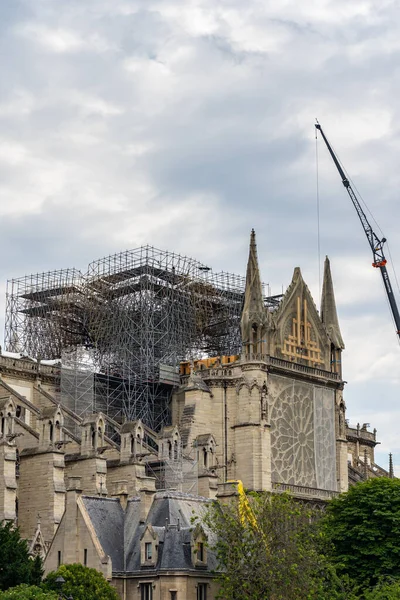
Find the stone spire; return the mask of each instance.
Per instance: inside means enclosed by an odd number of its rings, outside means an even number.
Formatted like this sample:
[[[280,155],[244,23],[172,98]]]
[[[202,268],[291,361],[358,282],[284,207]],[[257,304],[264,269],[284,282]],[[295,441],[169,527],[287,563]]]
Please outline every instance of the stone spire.
[[[341,335],[336,308],[335,298],[329,259],[330,258],[326,257],[324,267],[324,273],[322,294],[321,303],[321,319],[336,349],[344,349],[345,346]]]
[[[394,478],[394,473],[393,460],[392,453],[390,453],[389,456],[389,476],[390,478]]]
[[[256,240],[254,228],[252,229],[250,239],[249,257],[247,266],[245,296],[241,320],[241,329],[243,348],[246,354],[253,353],[265,353],[265,329],[268,319],[264,306],[261,279],[258,262]]]
[[[246,279],[245,300],[243,312],[247,311],[247,312],[252,313],[263,312],[263,302],[262,287],[259,269],[257,251],[255,231],[252,228],[250,239],[249,257],[247,267]]]

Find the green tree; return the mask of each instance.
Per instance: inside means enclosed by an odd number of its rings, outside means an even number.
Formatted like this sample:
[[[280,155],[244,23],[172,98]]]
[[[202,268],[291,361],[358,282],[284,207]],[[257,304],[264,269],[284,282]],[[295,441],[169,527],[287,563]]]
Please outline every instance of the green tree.
[[[13,526],[12,522],[0,522],[0,590],[5,590],[23,583],[27,584],[31,583],[33,566],[35,569],[35,584],[37,581],[37,565],[30,559],[27,542],[20,537],[19,530]]]
[[[338,572],[346,574],[363,589],[373,588],[381,578],[399,577],[400,571],[400,479],[375,478],[351,487],[348,492],[331,501],[328,506],[325,521],[325,531],[332,544],[332,557],[337,566]]]
[[[400,581],[393,581],[385,582],[383,581],[380,583],[370,591],[366,591],[364,597],[363,595],[364,600],[400,600]]]
[[[0,600],[58,600],[58,593],[51,591],[46,591],[36,586],[30,586],[26,584],[22,584],[18,586],[11,588],[4,592],[0,592]]]
[[[42,581],[43,576],[44,572],[43,563],[41,557],[37,554],[31,561],[31,565],[30,584],[33,586],[39,586]]]
[[[65,581],[62,591],[65,596],[73,596],[74,600],[119,600],[117,593],[101,573],[94,569],[86,567],[80,564],[69,564],[60,566],[57,571],[49,573],[44,582],[45,589],[58,590],[58,585],[56,582],[57,577],[62,576]]]
[[[228,600],[328,600],[351,599],[351,595],[337,577],[334,569],[325,558],[323,551],[324,541],[317,524],[318,516],[315,512],[295,501],[287,495],[261,493],[250,495],[248,499],[252,511],[244,518],[239,504],[236,500],[226,504],[215,503],[205,516],[204,523],[209,532],[209,547],[216,553],[218,564],[217,578],[220,584],[219,597]]]

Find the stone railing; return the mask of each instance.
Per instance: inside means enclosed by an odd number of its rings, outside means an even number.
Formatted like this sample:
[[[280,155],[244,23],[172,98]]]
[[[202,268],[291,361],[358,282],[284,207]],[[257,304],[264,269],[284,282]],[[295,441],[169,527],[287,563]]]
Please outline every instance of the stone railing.
[[[327,379],[336,381],[340,381],[340,377],[337,373],[333,373],[319,368],[315,368],[281,359],[269,356],[268,356],[266,361],[267,365],[284,368],[284,369],[302,373],[309,375],[316,376]]]
[[[244,364],[247,362],[261,362],[268,366],[289,371],[295,372],[314,377],[322,378],[326,380],[335,381],[340,381],[340,377],[337,373],[333,373],[319,368],[315,368],[274,357],[264,354],[252,354],[245,357],[244,361],[240,364]],[[206,369],[200,369],[199,372],[203,378],[214,377],[228,377],[233,375],[232,369],[235,365],[235,362],[227,365],[217,366]],[[181,376],[181,384],[185,383],[188,379],[188,375]]]
[[[278,483],[272,483],[272,492],[288,492],[293,495],[297,497],[306,498],[316,498],[324,500],[328,500],[331,499],[339,494],[339,492],[331,490],[320,489],[312,487],[302,486],[292,484]]]
[[[2,366],[5,369],[17,369],[22,371],[25,373],[31,372],[36,374],[37,373],[42,373],[50,376],[59,374],[60,369],[60,365],[48,365],[36,361],[32,361],[28,359],[4,356],[0,354],[0,370]]]
[[[360,441],[365,440],[375,442],[376,440],[376,430],[372,431],[368,431],[365,426],[361,427],[352,427],[346,426],[346,432],[347,436],[351,438],[358,438]]]

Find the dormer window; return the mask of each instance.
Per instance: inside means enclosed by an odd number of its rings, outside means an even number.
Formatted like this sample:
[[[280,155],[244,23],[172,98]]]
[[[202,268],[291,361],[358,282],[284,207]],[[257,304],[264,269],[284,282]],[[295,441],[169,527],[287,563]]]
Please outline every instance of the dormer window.
[[[149,523],[145,529],[141,537],[141,566],[146,568],[147,567],[155,567],[157,563],[158,559],[158,537]]]
[[[207,566],[207,550],[206,546],[207,538],[201,526],[197,525],[192,534],[192,540],[191,542],[193,567],[204,568]]]
[[[150,542],[146,542],[145,545],[145,560],[148,561],[152,561],[153,555],[153,544]]]

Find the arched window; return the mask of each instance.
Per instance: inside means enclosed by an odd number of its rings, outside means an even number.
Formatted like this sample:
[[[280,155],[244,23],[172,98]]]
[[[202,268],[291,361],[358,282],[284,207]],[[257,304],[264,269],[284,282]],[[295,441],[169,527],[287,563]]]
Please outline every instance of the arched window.
[[[174,458],[175,460],[178,459],[178,444],[177,440],[174,440]]]
[[[203,451],[203,465],[206,469],[208,466],[208,453],[206,448],[204,446]]]
[[[53,438],[54,432],[53,424],[50,420],[49,422],[49,436],[50,442],[53,442]]]
[[[257,336],[258,330],[258,328],[256,323],[253,323],[252,328],[252,335],[253,349],[253,353],[257,353],[258,339],[258,334]]]
[[[172,458],[172,445],[171,441],[168,441],[168,456],[171,460]]]
[[[7,414],[8,420],[7,418],[8,424],[8,433],[9,435],[12,434],[12,416],[10,412]]]

